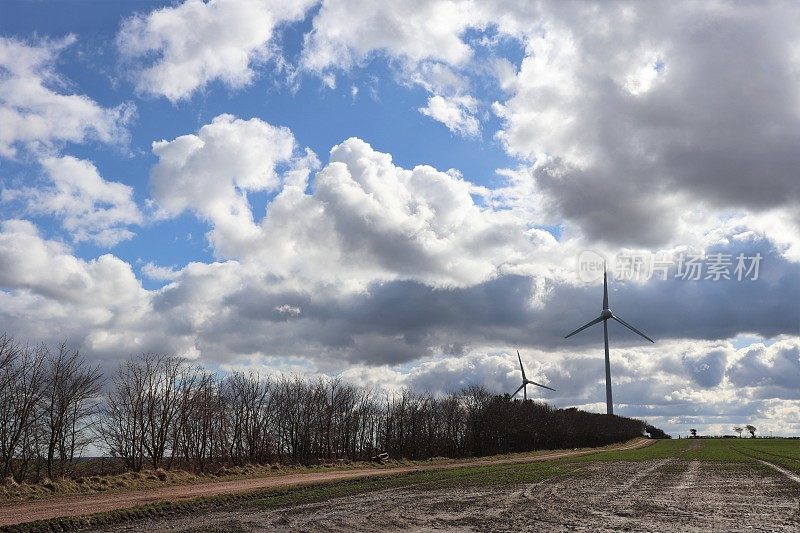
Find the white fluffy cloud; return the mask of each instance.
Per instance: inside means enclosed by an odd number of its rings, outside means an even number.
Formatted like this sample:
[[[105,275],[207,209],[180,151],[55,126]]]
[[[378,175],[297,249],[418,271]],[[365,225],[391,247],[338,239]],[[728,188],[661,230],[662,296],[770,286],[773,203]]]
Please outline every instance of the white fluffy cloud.
[[[104,255],[93,261],[84,261],[74,257],[63,244],[42,239],[35,225],[30,222],[21,220],[7,220],[2,223],[2,255],[3,259],[2,282],[4,286],[25,288],[35,294],[61,298],[67,302],[83,302],[102,307],[108,306],[118,308],[129,304],[139,296],[139,285],[129,265],[110,255]]]
[[[115,349],[134,350],[142,338],[135,331],[146,331],[149,320],[149,300],[129,264],[111,255],[104,255],[89,261],[75,257],[69,248],[58,242],[43,239],[32,223],[20,220],[5,220],[0,226],[0,283],[6,290],[0,293],[5,316],[4,321],[9,332],[24,338],[52,341],[68,339],[82,346],[91,353],[106,355],[113,354]]]
[[[428,99],[427,106],[419,109],[420,112],[443,124],[454,133],[468,137],[477,135],[480,131],[480,126],[475,114],[477,110],[477,102],[473,97],[465,96],[444,97],[439,95],[434,95]]]
[[[528,229],[511,214],[483,208],[476,204],[471,195],[473,186],[459,177],[422,165],[409,170],[394,166],[390,155],[376,151],[360,139],[350,139],[332,149],[329,163],[316,175],[310,195],[297,187],[286,187],[269,206],[262,224],[263,242],[256,254],[278,266],[283,275],[299,274],[329,281],[356,282],[360,285],[378,280],[413,279],[439,286],[469,285],[493,278],[520,257],[555,245],[555,240],[546,232]],[[322,272],[316,265],[326,265]]]
[[[111,364],[116,360],[141,352],[175,353],[193,357],[203,355],[206,363],[236,358],[230,351],[212,356],[211,340],[216,338],[215,323],[229,311],[224,299],[244,285],[256,287],[264,280],[249,273],[236,262],[207,264],[193,263],[170,275],[174,282],[159,290],[145,290],[130,264],[109,253],[88,261],[77,257],[71,249],[62,243],[44,238],[33,223],[22,220],[6,220],[0,224],[0,281],[4,331],[19,338],[55,343],[66,340],[103,364]]]
[[[525,236],[509,217],[481,210],[470,197],[470,184],[460,179],[424,166],[409,170],[396,167],[388,154],[378,153],[360,139],[350,139],[331,150],[330,161],[316,176],[311,196],[295,189],[285,190],[270,207],[263,225],[265,240],[271,257],[279,257],[280,250],[290,251],[292,256],[284,255],[287,264],[302,265],[310,243],[319,243],[318,251],[328,255],[322,264],[335,265],[335,271],[355,277],[364,276],[369,280],[400,277],[422,279],[443,283],[466,283],[491,277],[498,265],[493,257],[499,255],[497,248],[506,248],[511,238],[523,245]],[[510,235],[504,237],[502,229],[505,225]],[[282,243],[279,249],[272,243]]]
[[[127,135],[125,127],[133,112],[133,107],[125,104],[112,108],[104,108],[85,95],[64,93],[65,82],[55,70],[54,63],[61,52],[76,41],[75,36],[68,36],[60,40],[39,42],[31,44],[11,38],[0,37],[0,157],[14,157],[19,147],[34,149],[50,149],[56,144],[68,142],[82,143],[88,139],[95,139],[105,143],[125,142]]]
[[[26,187],[19,189],[5,189],[2,194],[3,201],[20,200],[25,201],[27,213],[52,215],[60,219],[65,230],[69,232],[76,242],[90,240],[105,246],[111,246],[134,235],[127,226],[142,223],[142,215],[133,198],[133,189],[129,186],[115,182],[106,181],[91,162],[69,156],[44,158],[41,163],[48,183],[41,187]]]
[[[90,262],[75,257],[65,245],[41,238],[33,223],[7,220],[0,229],[0,283],[6,290],[0,294],[5,324],[19,336],[55,342],[65,338],[107,361],[145,350],[167,351],[197,357],[206,364],[234,366],[264,364],[272,368],[318,370],[357,382],[391,389],[406,386],[422,391],[444,392],[477,382],[497,392],[512,392],[518,379],[513,353],[493,348],[502,345],[521,348],[529,376],[558,390],[531,393],[559,405],[603,409],[602,338],[589,335],[567,352],[562,342],[551,350],[542,348],[543,339],[560,337],[566,324],[579,323],[575,310],[596,309],[596,291],[556,284],[537,307],[529,293],[537,289],[524,276],[501,278],[476,285],[433,289],[418,282],[396,281],[368,285],[362,292],[343,294],[333,286],[311,285],[300,277],[277,278],[266,261],[192,263],[179,270],[146,267],[147,272],[170,282],[163,289],[143,290],[130,265],[108,254]],[[622,327],[613,331],[613,373],[618,410],[625,415],[642,417],[673,431],[685,431],[688,423],[713,432],[712,420],[753,421],[760,427],[783,431],[798,367],[798,337],[784,335],[769,346],[756,342],[737,350],[730,341],[669,339],[668,331],[689,330],[674,321],[685,316],[682,324],[710,317],[735,332],[730,314],[714,317],[726,303],[715,296],[723,287],[709,283],[693,288],[666,287],[656,296],[647,287],[613,286],[612,303],[617,310],[644,309],[635,317],[622,313],[660,341],[655,345],[631,346]],[[347,146],[369,161],[376,156],[366,146]],[[665,331],[651,330],[653,323],[665,321],[664,308],[672,310]],[[698,302],[684,295],[699,292],[707,309],[696,309]],[[774,306],[763,287],[760,293],[765,310]],[[791,292],[773,271],[763,275]],[[679,293],[673,301],[664,301],[663,292]],[[750,315],[762,316],[760,308],[749,306]],[[664,304],[649,307],[631,298]],[[345,165],[346,156],[335,154],[338,163]],[[305,212],[298,210],[290,218],[301,218]]]
[[[221,255],[236,255],[236,250],[246,247],[258,232],[247,196],[248,192],[273,191],[281,184],[275,167],[291,162],[295,149],[295,140],[289,129],[272,126],[259,119],[244,120],[228,115],[220,115],[199,130],[197,134],[184,135],[171,141],[153,142],[153,152],[159,159],[152,171],[150,183],[153,197],[166,215],[173,216],[190,209],[215,225],[209,239]]]
[[[399,364],[443,353],[468,352],[471,345],[549,346],[561,351],[566,324],[577,326],[595,313],[600,295],[566,280],[580,249],[570,240],[558,242],[548,232],[528,228],[525,210],[486,207],[474,201],[475,187],[455,173],[443,173],[425,165],[406,170],[359,139],[349,139],[332,149],[327,164],[308,181],[306,172],[292,166],[298,151],[289,133],[257,120],[245,121],[224,115],[195,134],[157,145],[167,148],[153,174],[169,186],[160,197],[165,206],[174,201],[172,215],[191,208],[212,225],[211,244],[226,262],[213,265],[194,264],[182,270],[145,266],[146,274],[171,282],[155,296],[154,304],[178,337],[198,353],[221,359],[246,356],[269,362],[282,355],[309,359],[329,373],[347,363]],[[663,342],[673,338],[725,339],[747,330],[768,336],[791,332],[791,301],[797,287],[789,281],[793,268],[753,235],[743,242],[725,242],[732,234],[717,235],[716,246],[755,246],[765,254],[761,283],[732,287],[732,283],[705,283],[700,287],[678,281],[614,286],[613,302],[629,320]],[[705,344],[700,352],[681,351],[671,372],[689,377],[699,391],[719,384],[727,358]],[[234,163],[214,165],[246,138],[253,142],[254,163],[238,168]],[[254,221],[245,183],[272,191],[263,220]],[[277,131],[286,135],[287,144],[279,159],[258,143]],[[585,401],[585,388],[562,366],[552,366],[574,385],[565,402]],[[747,309],[726,305],[723,295],[732,290],[753,304]],[[596,342],[589,335],[571,343],[582,351]],[[231,205],[240,206],[245,219],[229,218]],[[432,382],[421,376],[407,382],[422,387]],[[471,362],[476,377],[489,366]],[[758,320],[742,321],[743,314],[759,316]],[[624,309],[637,309],[639,316],[626,315]],[[275,160],[280,159],[286,171],[276,170]],[[648,370],[640,364],[630,375]],[[664,319],[664,309],[672,309],[669,320]],[[179,157],[165,155],[174,148]],[[621,346],[631,339],[621,336]]]
[[[118,48],[123,55],[137,65],[134,75],[137,90],[147,94],[164,96],[173,102],[190,97],[193,92],[216,80],[234,88],[250,84],[255,76],[254,65],[262,63],[272,55],[270,43],[277,26],[284,22],[300,20],[313,1],[307,0],[287,2],[268,0],[187,0],[179,5],[159,9],[147,14],[135,16],[125,21],[117,38]]]
[[[315,176],[310,193],[307,188],[308,155],[299,158],[292,133],[256,119],[245,121],[224,114],[194,134],[155,143],[152,150],[160,158],[151,175],[152,193],[159,206],[171,216],[190,208],[213,225],[209,238],[218,256],[258,264],[275,275],[287,278],[298,276],[307,281],[339,284],[343,287],[360,288],[377,280],[412,279],[443,286],[477,284],[521,264],[534,251],[555,248],[555,239],[545,231],[531,230],[511,213],[478,206],[472,197],[475,187],[461,178],[423,165],[410,170],[395,166],[390,155],[376,151],[360,139],[352,138],[333,148],[327,165]],[[276,197],[268,203],[264,220],[255,222],[247,191],[277,191]],[[284,174],[275,169],[282,165]]]
[[[459,64],[468,60],[472,54],[471,48],[461,40],[460,35],[475,22],[469,2],[416,0],[404,2],[374,2],[367,0],[325,0],[313,21],[313,28],[306,38],[301,63],[304,68],[314,71],[323,71],[330,68],[349,68],[359,63],[376,51],[382,51],[393,57],[399,57],[406,61],[438,60],[448,63]]]
[[[382,353],[366,353],[357,364],[332,347],[337,329],[355,326],[352,330],[379,340],[382,324],[374,309],[367,307],[360,312],[374,320],[371,326],[357,319],[342,300],[343,322],[331,315],[324,294],[286,291],[240,263],[191,264],[169,275],[171,283],[159,290],[144,291],[129,265],[109,254],[88,262],[77,258],[64,245],[43,239],[32,224],[22,221],[5,221],[0,230],[0,283],[7,289],[0,294],[5,324],[21,337],[57,342],[66,339],[107,363],[132,353],[151,350],[174,352],[200,358],[205,364],[233,367],[266,365],[270,368],[328,372],[357,383],[391,391],[404,387],[436,393],[457,390],[472,383],[483,384],[495,393],[514,392],[520,380],[514,351],[451,345],[434,349],[433,356],[409,365],[407,361],[419,358],[419,351],[404,355],[403,366],[374,366],[375,357],[404,343],[402,337],[386,336],[384,342],[342,344],[341,351],[374,348]],[[715,422],[724,422],[717,431],[724,431],[728,423],[753,422],[764,431],[792,432],[792,394],[796,394],[793,378],[798,368],[798,338],[785,336],[769,346],[756,342],[736,350],[730,342],[668,341],[653,347],[613,347],[613,374],[618,410],[625,415],[642,417],[673,432],[686,431],[689,425],[714,432]],[[529,377],[557,388],[556,392],[533,390],[531,395],[564,407],[573,406],[601,410],[604,394],[601,343],[575,351],[537,349],[524,343],[519,344]],[[722,377],[706,381],[702,362],[717,353],[725,353]],[[246,308],[236,295],[247,295],[260,304]]]

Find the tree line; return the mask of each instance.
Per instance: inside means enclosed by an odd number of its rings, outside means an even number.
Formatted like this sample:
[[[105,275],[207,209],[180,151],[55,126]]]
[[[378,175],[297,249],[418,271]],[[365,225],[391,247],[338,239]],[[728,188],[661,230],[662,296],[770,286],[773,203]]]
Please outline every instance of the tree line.
[[[70,475],[80,455],[90,443],[115,458],[127,470],[183,468],[203,472],[225,465],[280,463],[311,464],[343,460],[366,461],[385,453],[394,458],[422,459],[439,456],[454,458],[536,450],[596,446],[622,441],[644,434],[644,421],[585,412],[575,409],[556,409],[543,403],[515,401],[476,385],[442,396],[403,389],[392,395],[348,383],[336,378],[268,377],[251,372],[233,372],[220,375],[181,357],[146,354],[121,362],[107,380],[77,352],[62,346],[53,353],[46,346],[27,347],[4,335],[0,339],[0,458],[4,475],[20,480]]]

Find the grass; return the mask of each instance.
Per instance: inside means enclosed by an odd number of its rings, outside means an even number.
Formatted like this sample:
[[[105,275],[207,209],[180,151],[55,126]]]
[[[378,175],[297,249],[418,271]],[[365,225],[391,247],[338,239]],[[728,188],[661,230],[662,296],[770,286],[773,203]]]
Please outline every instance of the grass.
[[[87,477],[44,479],[38,483],[16,483],[9,477],[0,489],[0,501],[9,500],[33,500],[71,494],[88,494],[106,492],[122,492],[130,490],[154,488],[162,486],[195,483],[203,480],[201,476],[178,470],[166,471],[160,470],[144,470],[140,472],[126,472],[121,474],[100,476],[96,475]]]

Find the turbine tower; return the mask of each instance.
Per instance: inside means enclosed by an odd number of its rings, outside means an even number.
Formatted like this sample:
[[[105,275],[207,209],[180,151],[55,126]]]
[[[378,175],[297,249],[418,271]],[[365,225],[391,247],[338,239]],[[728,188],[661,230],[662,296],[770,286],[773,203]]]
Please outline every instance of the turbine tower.
[[[609,347],[607,321],[612,319],[654,344],[654,341],[646,335],[611,312],[608,303],[607,274],[604,267],[604,284],[603,307],[600,316],[574,331],[565,336],[566,339],[585,329],[602,321],[604,330],[605,360],[606,393],[607,407],[607,414],[613,414],[613,407]]]
[[[533,385],[554,391],[556,390],[549,387],[535,382],[527,379],[521,359],[519,351],[517,351],[519,360],[522,377],[522,385],[511,395],[512,399],[521,390],[523,390],[524,397],[524,401],[527,401],[527,385],[529,384]]]

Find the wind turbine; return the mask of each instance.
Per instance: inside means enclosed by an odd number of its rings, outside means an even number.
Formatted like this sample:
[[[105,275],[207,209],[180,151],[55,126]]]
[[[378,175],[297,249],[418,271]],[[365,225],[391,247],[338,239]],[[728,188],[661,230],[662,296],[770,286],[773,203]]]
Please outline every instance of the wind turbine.
[[[604,329],[605,357],[606,390],[607,408],[607,414],[613,414],[612,390],[610,364],[608,335],[607,320],[612,319],[654,344],[653,340],[643,333],[617,316],[613,314],[609,307],[608,302],[607,275],[604,265],[604,285],[603,308],[600,316],[574,331],[565,336],[566,339],[589,327],[602,321]]]
[[[524,397],[524,401],[527,401],[527,385],[529,384],[533,385],[554,391],[556,390],[549,387],[535,382],[527,379],[521,359],[519,351],[517,351],[519,360],[522,377],[522,385],[511,395],[512,399],[521,390],[523,390]]]

